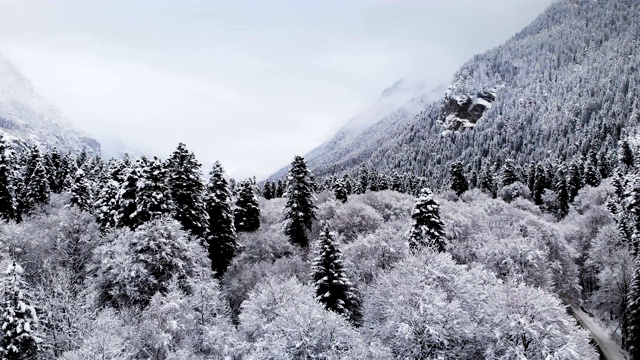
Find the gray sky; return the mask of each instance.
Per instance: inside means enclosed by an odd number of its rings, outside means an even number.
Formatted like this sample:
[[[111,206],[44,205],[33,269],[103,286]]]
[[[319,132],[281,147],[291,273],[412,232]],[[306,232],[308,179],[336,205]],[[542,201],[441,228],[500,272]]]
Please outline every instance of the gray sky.
[[[37,92],[58,107],[80,128],[97,137],[116,136],[126,142],[165,157],[181,142],[185,142],[201,162],[210,163],[218,159],[232,176],[267,176],[290,161],[295,154],[304,154],[327,139],[351,117],[374,102],[382,90],[401,77],[421,77],[435,84],[448,81],[455,70],[473,55],[502,43],[533,20],[552,0],[305,1],[273,1],[119,0],[99,1],[77,0],[0,0],[0,52],[31,80]]]

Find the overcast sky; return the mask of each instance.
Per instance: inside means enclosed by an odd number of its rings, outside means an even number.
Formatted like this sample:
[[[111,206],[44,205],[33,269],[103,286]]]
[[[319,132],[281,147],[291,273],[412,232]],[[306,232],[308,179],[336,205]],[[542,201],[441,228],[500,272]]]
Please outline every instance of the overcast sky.
[[[252,175],[263,178],[292,160],[294,154],[304,154],[327,139],[351,117],[373,103],[383,89],[402,77],[421,77],[436,85],[449,80],[456,69],[472,56],[502,43],[533,20],[552,0],[447,0],[277,1],[115,0],[101,1],[79,0],[0,0],[0,52],[31,80],[37,92],[58,107],[83,130],[99,138],[114,136],[165,158],[181,142],[185,142],[201,162],[210,163],[218,159],[232,176],[241,177]]]

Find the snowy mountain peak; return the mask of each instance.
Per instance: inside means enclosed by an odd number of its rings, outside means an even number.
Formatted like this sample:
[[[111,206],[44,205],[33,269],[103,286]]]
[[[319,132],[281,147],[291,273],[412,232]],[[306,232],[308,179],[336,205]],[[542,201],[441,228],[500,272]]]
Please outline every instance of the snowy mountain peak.
[[[46,148],[57,147],[63,151],[80,151],[85,150],[91,153],[100,153],[100,144],[94,139],[75,128],[71,122],[63,115],[61,111],[48,102],[35,92],[30,81],[23,76],[13,65],[0,55],[0,131],[20,148],[33,144],[38,144]]]

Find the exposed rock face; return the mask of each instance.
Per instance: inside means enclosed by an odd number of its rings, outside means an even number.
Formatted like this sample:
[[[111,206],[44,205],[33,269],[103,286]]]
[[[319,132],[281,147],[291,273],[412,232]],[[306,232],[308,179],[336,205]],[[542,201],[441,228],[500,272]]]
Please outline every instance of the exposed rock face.
[[[453,89],[449,89],[443,101],[440,119],[440,121],[446,130],[455,131],[468,127],[474,127],[477,122],[481,119],[486,110],[490,109],[492,104],[496,99],[496,95],[495,91],[482,91],[473,96],[465,94],[461,95],[451,95]]]

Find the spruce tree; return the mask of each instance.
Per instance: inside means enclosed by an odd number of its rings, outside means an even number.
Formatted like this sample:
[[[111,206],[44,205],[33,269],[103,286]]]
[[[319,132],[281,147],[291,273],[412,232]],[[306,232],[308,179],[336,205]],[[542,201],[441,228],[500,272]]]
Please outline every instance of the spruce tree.
[[[47,173],[41,158],[39,158],[36,162],[33,170],[26,183],[25,188],[24,201],[23,199],[24,212],[28,212],[41,205],[48,204],[50,199],[50,191]]]
[[[343,203],[346,203],[348,199],[348,195],[342,179],[339,179],[334,183],[333,188],[334,195],[336,199],[337,200]]]
[[[546,175],[546,171],[542,163],[538,162],[535,169],[534,185],[532,193],[532,197],[536,205],[542,205],[543,203],[542,195],[543,195],[547,182]]]
[[[342,255],[329,230],[328,226],[325,225],[320,234],[318,241],[318,248],[316,252],[316,257],[313,261],[312,268],[312,275],[315,286],[317,300],[323,304],[328,309],[346,317],[355,325],[359,324],[361,317],[360,303],[355,293],[351,283],[346,276],[342,260]]]
[[[253,186],[249,180],[240,182],[234,210],[234,219],[236,230],[240,232],[249,232],[257,230],[260,226],[260,211],[258,201],[253,189]]]
[[[590,152],[584,165],[584,183],[589,186],[596,187],[600,185],[601,179],[601,175],[598,169],[596,157],[594,151]]]
[[[572,202],[577,195],[580,189],[584,186],[582,170],[583,165],[579,158],[574,158],[570,163],[568,172],[567,177],[567,185],[569,196],[569,201]]]
[[[368,182],[368,190],[373,191],[379,191],[379,178],[377,172],[373,168],[370,172]]]
[[[532,161],[533,162],[530,162],[528,171],[527,176],[527,185],[531,194],[533,194],[535,189],[535,185],[536,167],[536,163]]]
[[[555,186],[556,200],[558,205],[557,214],[556,214],[559,219],[563,218],[568,214],[569,210],[569,196],[567,182],[564,170],[561,166],[557,171],[556,176],[556,182]]]
[[[15,218],[16,213],[15,190],[13,186],[12,163],[11,149],[8,143],[4,139],[2,133],[0,133],[0,219],[9,220]]]
[[[208,231],[207,238],[209,257],[212,269],[216,272],[216,276],[220,278],[223,276],[236,253],[238,246],[234,221],[234,216],[230,206],[231,195],[229,190],[227,181],[224,177],[224,171],[220,163],[216,161],[210,173],[210,179],[207,185],[204,200],[205,208],[208,214]]]
[[[283,180],[278,180],[277,184],[276,193],[276,197],[279,198],[283,197],[284,195],[285,190],[285,186],[282,181]]]
[[[93,207],[92,185],[91,185],[90,181],[86,178],[85,173],[82,169],[78,169],[75,174],[74,179],[74,183],[71,187],[70,192],[71,195],[69,201],[70,205],[75,206],[84,211],[91,211]]]
[[[400,175],[399,175],[397,171],[394,171],[392,175],[391,184],[390,189],[393,191],[402,192],[402,179]]]
[[[347,195],[351,195],[353,192],[353,188],[352,181],[349,175],[347,174],[345,174],[342,179],[344,184],[345,190],[347,193]]]
[[[464,171],[462,163],[456,162],[451,165],[450,174],[450,188],[459,196],[468,190],[469,186],[467,181],[464,175]]]
[[[501,184],[504,188],[504,186],[508,186],[518,181],[519,181],[516,171],[513,159],[507,159],[504,164],[502,169],[501,178]]]
[[[316,219],[316,207],[313,202],[313,196],[310,181],[310,174],[307,168],[304,158],[300,156],[295,156],[287,177],[288,184],[285,196],[287,199],[284,210],[285,214],[285,225],[284,232],[289,238],[292,243],[306,249],[308,244],[307,230],[311,230],[313,220]]]
[[[494,178],[491,170],[482,170],[480,174],[478,188],[483,192],[489,195],[493,198],[495,198],[497,194],[496,193]]]
[[[634,155],[632,150],[627,140],[623,140],[619,142],[618,155],[618,163],[626,170],[632,168],[634,164]]]
[[[151,161],[146,163],[141,172],[141,175],[137,183],[136,195],[135,199],[136,209],[135,213],[131,215],[134,227],[139,226],[147,222],[161,217],[166,214],[170,214],[173,209],[173,204],[167,184],[167,175],[162,162],[156,157]]]
[[[389,183],[387,175],[381,175],[379,178],[379,191],[389,190]]]
[[[357,194],[364,194],[368,188],[369,182],[369,173],[367,168],[363,163],[359,169],[358,174],[358,178],[354,192]]]
[[[186,149],[185,144],[180,143],[177,148],[167,161],[168,183],[174,205],[174,216],[176,220],[180,222],[185,230],[197,236],[203,237],[206,233],[208,220],[207,214],[204,208],[203,196],[204,194],[204,184],[202,181],[201,166],[197,161],[194,154]]]
[[[26,284],[22,278],[22,267],[13,260],[5,272],[0,287],[0,291],[2,291],[2,303],[0,323],[0,359],[13,360],[36,359],[38,351],[38,340],[34,334],[34,331],[38,321],[35,308],[31,303],[29,294],[25,292],[26,288]]]
[[[127,227],[134,230],[138,223],[134,216],[137,209],[136,199],[137,195],[137,184],[140,179],[143,165],[146,161],[141,158],[130,163],[127,169],[117,197],[117,208],[116,221],[118,227]]]
[[[412,214],[413,223],[409,235],[409,246],[413,251],[426,247],[431,247],[439,252],[445,252],[444,229],[444,224],[440,217],[438,204],[433,198],[432,192],[427,188],[423,188],[419,196],[416,200]]]
[[[630,288],[628,299],[627,310],[628,315],[627,320],[628,327],[626,328],[627,336],[626,343],[630,359],[635,360],[640,359],[640,261],[636,258],[634,269],[634,273]]]

